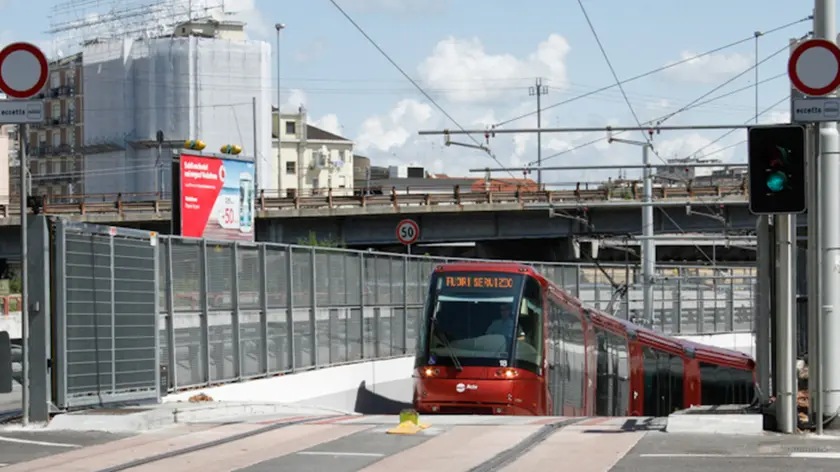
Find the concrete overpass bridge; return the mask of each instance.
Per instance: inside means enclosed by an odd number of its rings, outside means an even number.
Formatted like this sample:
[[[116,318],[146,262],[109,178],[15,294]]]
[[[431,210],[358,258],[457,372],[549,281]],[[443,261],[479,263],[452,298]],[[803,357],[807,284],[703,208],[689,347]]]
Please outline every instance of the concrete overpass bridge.
[[[635,188],[618,191],[608,189],[529,192],[463,191],[456,185],[448,192],[411,188],[386,195],[346,196],[328,191],[324,194],[294,198],[272,197],[262,194],[257,202],[257,241],[294,244],[313,233],[319,239],[339,240],[349,247],[385,247],[396,244],[395,226],[402,218],[413,218],[421,227],[420,243],[477,242],[482,248],[476,255],[486,257],[497,257],[496,252],[510,248],[511,241],[527,240],[549,240],[552,253],[538,259],[574,260],[572,240],[578,236],[640,234],[641,192]],[[739,184],[699,187],[655,188],[653,204],[661,210],[654,213],[656,233],[750,231],[755,228],[755,218],[748,210],[745,188]],[[146,195],[88,195],[46,198],[42,212],[75,221],[143,228],[168,235],[171,201]],[[19,212],[14,201],[9,207],[0,207],[0,258],[17,259],[19,252]],[[807,223],[804,217],[797,222],[804,228]]]

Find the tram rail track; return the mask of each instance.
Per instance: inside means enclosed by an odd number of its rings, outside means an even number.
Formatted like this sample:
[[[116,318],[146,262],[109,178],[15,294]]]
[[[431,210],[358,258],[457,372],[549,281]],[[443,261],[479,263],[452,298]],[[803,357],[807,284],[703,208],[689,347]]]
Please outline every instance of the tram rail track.
[[[520,442],[472,468],[467,472],[497,472],[512,464],[554,434],[564,428],[584,421],[590,418],[586,417],[566,419],[542,426],[541,428]]]
[[[328,415],[322,416],[298,419],[270,424],[266,426],[227,437],[146,457],[134,460],[110,467],[99,470],[96,472],[119,472],[165,460],[186,455],[191,453],[209,449],[250,438],[281,429],[292,426],[307,424],[315,422],[327,421],[332,419],[344,417],[346,415]],[[210,429],[214,429],[232,424],[239,423],[237,420],[232,422],[221,423]]]

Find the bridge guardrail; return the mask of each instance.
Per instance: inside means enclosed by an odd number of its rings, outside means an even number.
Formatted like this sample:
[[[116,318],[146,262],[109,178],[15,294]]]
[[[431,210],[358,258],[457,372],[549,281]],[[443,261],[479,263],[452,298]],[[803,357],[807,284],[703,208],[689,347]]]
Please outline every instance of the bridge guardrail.
[[[431,189],[413,188],[401,193],[395,190],[383,195],[346,195],[345,189],[325,189],[322,195],[291,197],[278,197],[262,191],[255,203],[257,211],[268,212],[280,212],[304,209],[427,206],[463,206],[483,204],[588,203],[641,201],[641,192],[637,186],[612,189],[583,189],[540,191],[462,191],[456,186],[445,192],[440,188]],[[109,215],[146,214],[153,215],[169,212],[171,208],[171,201],[149,193],[125,194],[56,195],[44,197],[42,213],[62,216],[79,215]],[[654,187],[653,200],[696,200],[705,202],[722,199],[733,201],[746,201],[746,187],[742,184],[727,184],[723,185],[687,187]],[[0,219],[19,214],[19,205],[13,200],[8,206],[0,206]]]

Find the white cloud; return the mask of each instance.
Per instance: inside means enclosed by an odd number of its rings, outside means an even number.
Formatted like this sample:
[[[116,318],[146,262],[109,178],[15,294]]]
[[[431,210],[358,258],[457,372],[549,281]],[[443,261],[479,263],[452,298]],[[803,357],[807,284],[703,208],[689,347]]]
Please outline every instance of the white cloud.
[[[329,113],[318,118],[314,118],[307,108],[307,123],[331,133],[343,136],[344,134],[343,128],[337,115],[332,113]],[[300,89],[293,89],[286,101],[281,107],[282,113],[298,113],[301,107],[306,107],[307,99],[306,93]]]
[[[677,81],[706,84],[718,83],[746,70],[754,64],[753,56],[738,53],[726,54],[720,54],[712,54],[697,58],[669,69],[665,71],[666,75]],[[697,53],[685,51],[680,54],[680,60],[685,60],[697,55]],[[680,61],[670,61],[667,65],[673,64]]]
[[[359,133],[355,140],[357,149],[363,152],[371,150],[387,151],[406,145],[412,137],[416,135],[416,129],[422,125],[428,124],[432,117],[432,108],[428,105],[413,99],[403,99],[386,115],[370,117],[363,122]]]
[[[554,87],[562,87],[566,80],[566,69],[565,60],[570,48],[568,41],[560,35],[552,34],[544,41],[540,43],[535,51],[525,58],[521,59],[509,54],[492,54],[486,51],[479,38],[465,39],[450,37],[439,42],[434,49],[433,53],[419,65],[418,70],[423,81],[430,88],[442,90],[446,99],[456,103],[470,103],[489,102],[497,100],[509,91],[499,85],[508,86],[510,81],[520,78],[542,76]]]
[[[343,128],[336,114],[328,114],[316,120],[310,120],[310,124],[328,132],[341,136],[343,135]]]

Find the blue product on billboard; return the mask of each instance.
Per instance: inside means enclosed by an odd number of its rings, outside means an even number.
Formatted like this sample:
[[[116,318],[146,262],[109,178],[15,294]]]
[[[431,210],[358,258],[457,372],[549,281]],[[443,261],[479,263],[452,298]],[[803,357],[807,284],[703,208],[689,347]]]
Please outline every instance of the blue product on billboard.
[[[240,201],[239,220],[240,232],[249,234],[252,230],[254,197],[254,186],[252,174],[244,172],[239,174],[240,188]]]

